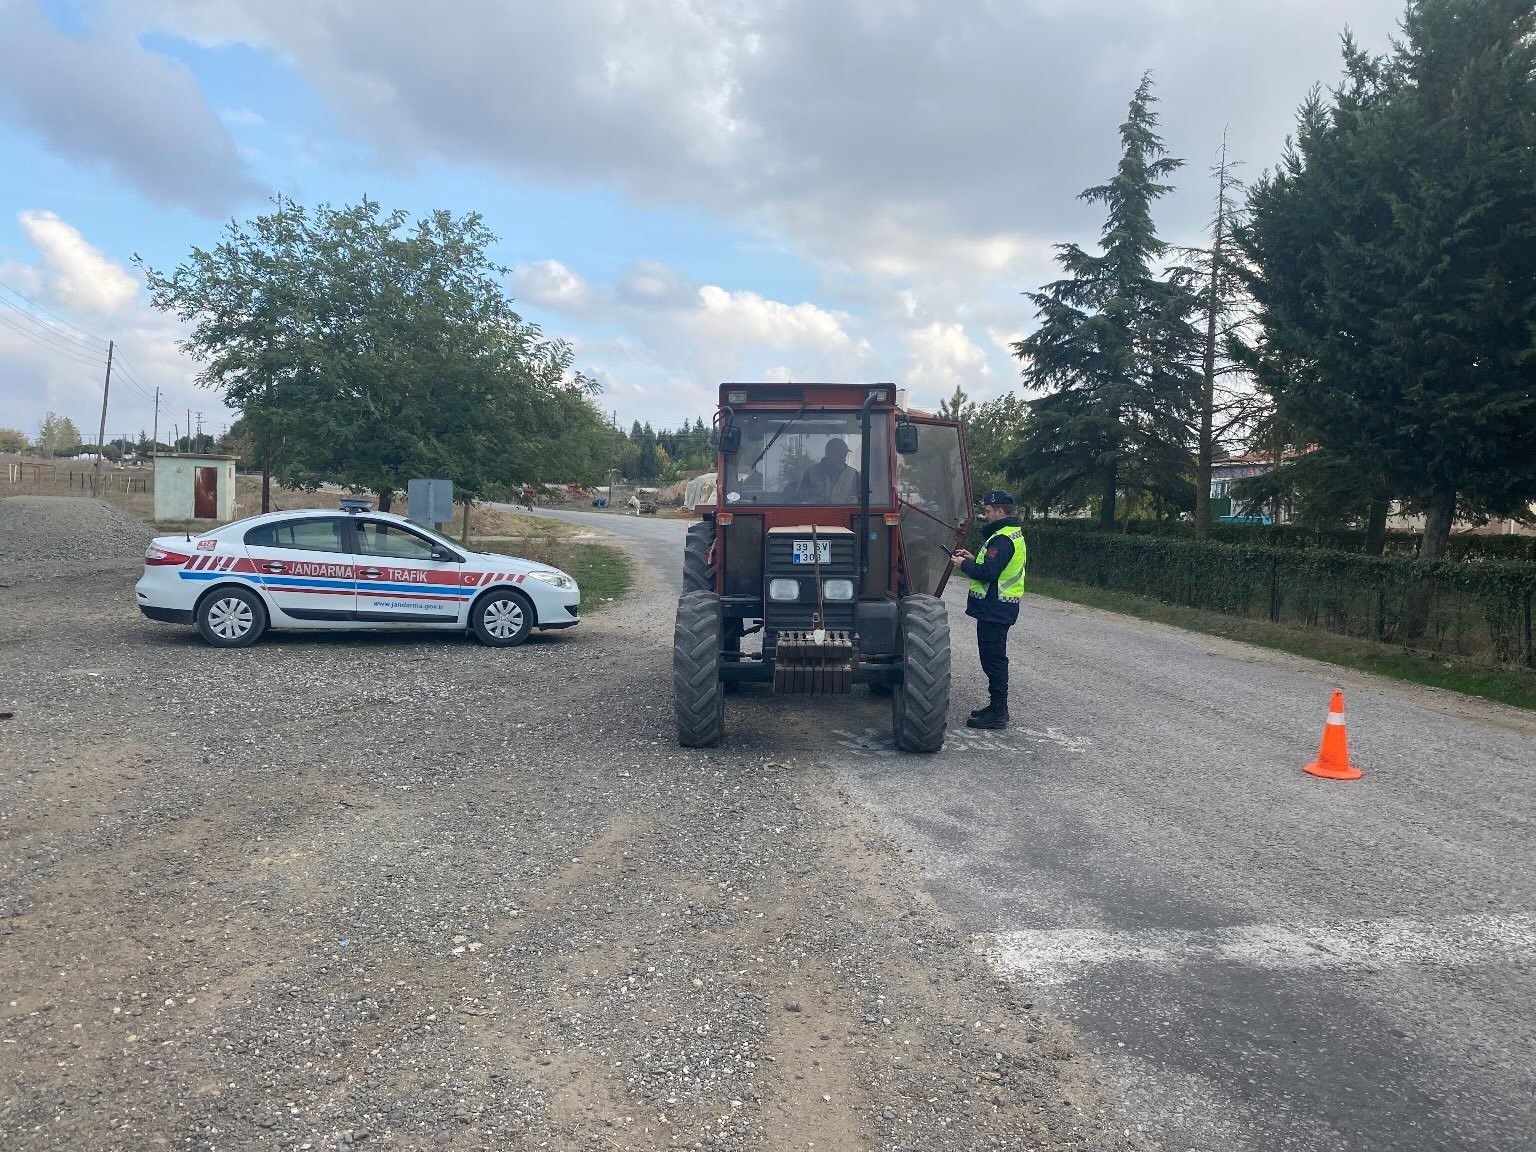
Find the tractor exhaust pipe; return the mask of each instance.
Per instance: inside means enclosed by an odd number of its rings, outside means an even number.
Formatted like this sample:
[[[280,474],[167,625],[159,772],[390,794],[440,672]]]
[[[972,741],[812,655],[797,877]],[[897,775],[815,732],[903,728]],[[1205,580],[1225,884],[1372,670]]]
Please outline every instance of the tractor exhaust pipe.
[[[861,477],[860,512],[859,587],[856,591],[856,596],[862,592],[869,565],[869,517],[870,495],[871,431],[871,409],[879,394],[878,390],[870,390],[861,409],[861,452],[860,473]]]

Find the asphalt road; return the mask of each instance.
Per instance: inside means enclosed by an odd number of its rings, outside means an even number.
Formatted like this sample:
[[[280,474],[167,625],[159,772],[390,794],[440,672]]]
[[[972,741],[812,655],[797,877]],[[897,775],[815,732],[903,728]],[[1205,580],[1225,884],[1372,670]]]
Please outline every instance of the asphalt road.
[[[823,759],[924,864],[928,890],[995,965],[1067,1015],[1146,1134],[1169,1148],[1212,1150],[1536,1149],[1536,802],[1536,722],[1523,713],[1029,596],[1011,641],[1014,728],[984,735],[963,728],[965,711],[985,701],[958,587],[948,596],[956,640],[956,687],[946,748],[930,758],[891,751],[885,702],[862,693],[836,702],[777,701],[760,689],[731,697],[726,744],[773,755]],[[684,523],[606,514],[548,513],[616,532],[675,585]],[[1308,777],[1333,687],[1345,688],[1352,756],[1366,776],[1349,784]],[[666,613],[669,604],[634,604],[630,611]]]

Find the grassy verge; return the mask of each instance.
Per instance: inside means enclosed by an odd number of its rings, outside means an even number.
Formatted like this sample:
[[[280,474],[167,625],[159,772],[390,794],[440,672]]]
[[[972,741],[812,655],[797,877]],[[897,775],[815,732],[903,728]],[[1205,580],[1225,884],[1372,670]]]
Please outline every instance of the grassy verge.
[[[1223,615],[1164,603],[1152,599],[1034,576],[1027,582],[1030,593],[1183,628],[1190,631],[1232,639],[1383,676],[1457,692],[1536,711],[1536,674],[1515,668],[1504,668],[1434,657],[1402,648],[1317,631],[1298,629],[1261,620]]]
[[[557,567],[574,578],[581,588],[582,610],[585,615],[597,611],[624,594],[630,585],[632,575],[629,556],[621,548],[588,540],[571,540],[571,526],[526,517],[541,528],[548,523],[566,531],[562,533],[543,533],[517,537],[473,540],[474,547],[481,550],[518,557]]]

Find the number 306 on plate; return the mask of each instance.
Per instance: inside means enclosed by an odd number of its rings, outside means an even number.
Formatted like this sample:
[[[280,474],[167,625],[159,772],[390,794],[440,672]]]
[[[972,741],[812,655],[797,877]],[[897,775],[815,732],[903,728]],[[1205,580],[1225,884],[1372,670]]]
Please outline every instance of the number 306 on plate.
[[[831,542],[826,540],[811,541],[807,540],[801,541],[792,541],[792,562],[796,564],[814,564],[831,565]],[[813,544],[817,552],[813,554]]]

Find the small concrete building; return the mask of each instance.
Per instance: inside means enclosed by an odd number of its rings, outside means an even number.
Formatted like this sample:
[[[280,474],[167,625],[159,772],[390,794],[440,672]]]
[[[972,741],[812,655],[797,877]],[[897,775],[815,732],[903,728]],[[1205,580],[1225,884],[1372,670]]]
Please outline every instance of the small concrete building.
[[[154,518],[158,521],[181,521],[194,520],[227,521],[234,518],[236,457],[216,454],[179,453],[154,456]]]

